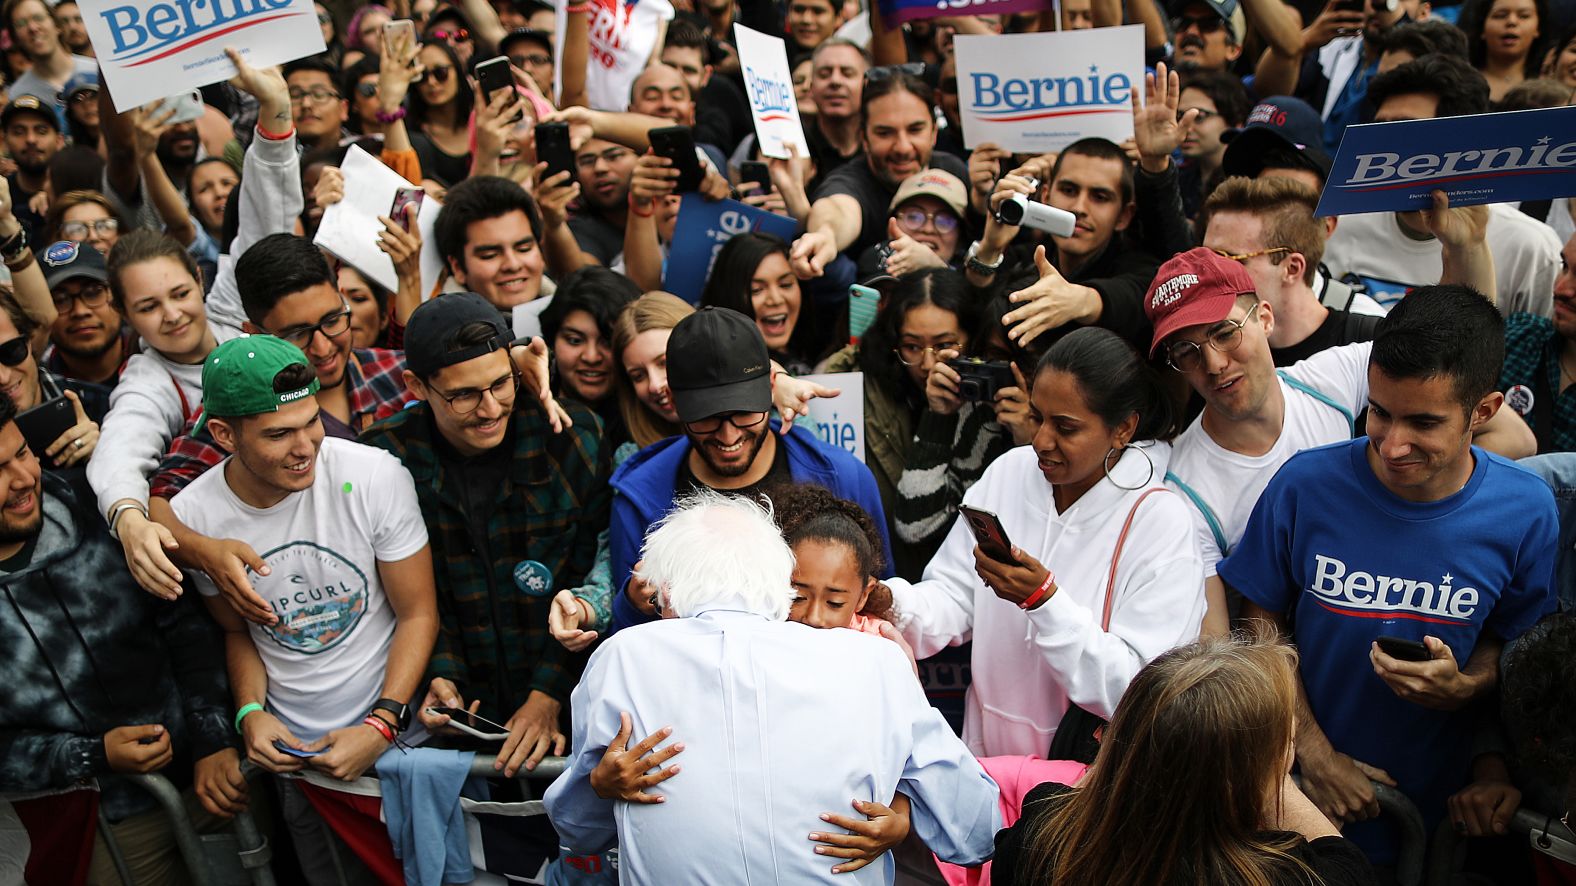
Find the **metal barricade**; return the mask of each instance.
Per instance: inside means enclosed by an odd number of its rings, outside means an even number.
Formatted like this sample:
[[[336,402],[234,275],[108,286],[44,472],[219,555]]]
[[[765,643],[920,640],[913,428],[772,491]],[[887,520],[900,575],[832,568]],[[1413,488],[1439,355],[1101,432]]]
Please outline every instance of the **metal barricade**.
[[[1410,799],[1393,787],[1376,782],[1371,782],[1382,815],[1392,818],[1400,831],[1401,841],[1396,864],[1396,879],[1400,886],[1420,886],[1424,883],[1425,867],[1429,843],[1421,813]],[[1294,779],[1300,787],[1302,781],[1300,775],[1294,775]]]
[[[1576,865],[1576,833],[1559,821],[1558,817],[1523,808],[1516,812],[1507,831],[1509,835],[1525,835],[1533,850],[1570,865]],[[1456,831],[1447,819],[1437,829],[1428,854],[1428,886],[1449,886],[1462,867],[1465,855],[1465,842],[1471,838]]]
[[[230,827],[234,834],[199,835],[188,814],[180,792],[164,775],[154,774],[121,776],[138,785],[152,796],[169,821],[176,844],[194,886],[238,886],[247,882],[255,886],[274,886],[275,882],[270,865],[272,855],[270,846],[259,830],[248,809],[234,815]],[[129,878],[128,869],[109,829],[101,817],[101,834],[123,882]],[[262,770],[243,760],[241,765],[242,773],[249,781]],[[138,886],[128,882],[125,886]]]

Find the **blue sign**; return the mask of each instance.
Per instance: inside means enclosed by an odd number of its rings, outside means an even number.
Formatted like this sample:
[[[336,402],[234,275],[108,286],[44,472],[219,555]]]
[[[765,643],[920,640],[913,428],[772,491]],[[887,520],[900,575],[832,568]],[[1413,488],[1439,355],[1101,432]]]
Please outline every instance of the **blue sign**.
[[[1524,201],[1576,195],[1576,106],[1467,116],[1347,126],[1316,213],[1322,216],[1430,208],[1432,191],[1443,190],[1453,206]]]
[[[736,235],[752,231],[773,234],[791,242],[797,233],[797,223],[792,218],[752,207],[733,200],[710,201],[695,192],[683,195],[666,265],[664,289],[694,304],[698,303],[713,264],[724,243]]]

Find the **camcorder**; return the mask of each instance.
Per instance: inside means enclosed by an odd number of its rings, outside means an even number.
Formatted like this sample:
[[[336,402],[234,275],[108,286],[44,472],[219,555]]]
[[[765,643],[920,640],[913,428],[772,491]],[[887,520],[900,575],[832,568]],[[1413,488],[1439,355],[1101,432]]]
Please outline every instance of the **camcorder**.
[[[995,220],[1002,224],[1014,226],[1025,226],[1057,236],[1072,236],[1075,230],[1076,216],[1064,210],[1031,200],[1025,194],[1016,194],[1000,203],[995,212]],[[1030,178],[1031,191],[1039,188],[1038,180]]]

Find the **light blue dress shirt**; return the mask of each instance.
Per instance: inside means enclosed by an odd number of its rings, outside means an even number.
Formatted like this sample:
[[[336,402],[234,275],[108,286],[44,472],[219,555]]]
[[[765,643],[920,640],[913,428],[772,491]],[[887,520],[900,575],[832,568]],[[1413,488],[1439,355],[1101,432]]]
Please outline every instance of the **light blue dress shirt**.
[[[899,790],[910,798],[912,831],[945,861],[974,865],[989,858],[1000,822],[997,787],[926,699],[902,650],[889,641],[849,629],[822,630],[791,622],[777,622],[721,604],[693,617],[660,621],[619,631],[596,651],[573,695],[572,751],[566,770],[544,796],[549,815],[565,844],[577,853],[599,851],[619,842],[622,882],[634,884],[891,884],[895,873],[891,855],[854,873],[831,875],[836,860],[816,854],[807,834],[829,827],[817,817],[824,812],[851,814],[853,798],[888,803]],[[633,743],[668,724],[686,749],[673,760],[682,771],[656,789],[667,801],[651,805],[601,800],[587,781],[619,727],[621,710],[633,715]]]

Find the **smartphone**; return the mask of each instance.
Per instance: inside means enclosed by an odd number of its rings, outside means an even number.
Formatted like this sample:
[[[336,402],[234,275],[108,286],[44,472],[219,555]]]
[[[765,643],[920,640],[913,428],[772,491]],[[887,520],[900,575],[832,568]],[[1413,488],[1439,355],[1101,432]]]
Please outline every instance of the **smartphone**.
[[[681,173],[675,183],[675,192],[682,193],[698,191],[704,179],[704,173],[696,153],[696,147],[691,129],[687,126],[671,126],[649,130],[648,135],[653,152],[670,160],[673,168]]]
[[[385,22],[383,28],[387,44],[393,46],[402,38],[413,43],[415,39],[415,29],[414,22],[409,19],[398,19]]]
[[[309,751],[293,747],[285,743],[281,740],[274,740],[273,747],[282,753],[295,757],[304,759],[314,757],[325,753],[327,749],[313,751]]]
[[[474,713],[459,708],[434,706],[426,709],[428,713],[448,716],[451,720],[449,724],[460,731],[485,740],[505,740],[510,732],[506,727]]]
[[[768,194],[771,190],[772,184],[769,168],[766,163],[757,161],[744,161],[739,164],[740,180],[740,186],[752,184],[757,186],[759,194]]]
[[[1421,642],[1390,636],[1379,636],[1376,641],[1381,650],[1392,657],[1402,661],[1415,662],[1422,662],[1430,660],[1432,656],[1426,645]]]
[[[69,429],[78,423],[74,406],[68,398],[60,395],[16,415],[15,422],[29,446],[39,457]]]
[[[196,90],[191,91],[167,97],[162,100],[161,110],[172,107],[176,109],[173,115],[166,123],[175,124],[193,122],[204,115],[203,101],[200,91]]]
[[[856,344],[872,324],[877,314],[881,298],[880,292],[873,288],[862,284],[854,284],[849,287],[849,329],[851,344]]]
[[[547,163],[544,178],[550,177],[560,172],[569,171],[572,181],[575,171],[575,159],[570,140],[569,126],[567,122],[546,122],[537,124],[535,128],[535,147],[538,160]]]
[[[1338,12],[1363,12],[1366,5],[1366,0],[1337,0],[1332,9]]]
[[[408,232],[411,228],[413,220],[407,219],[404,213],[405,207],[412,204],[416,205],[418,216],[424,197],[424,190],[419,187],[400,187],[396,191],[390,214],[391,218]]]
[[[971,529],[980,547],[987,555],[1001,562],[1013,563],[1012,545],[997,515],[991,512],[965,505],[960,505],[959,510]]]
[[[500,90],[508,90],[515,101],[519,99],[515,90],[515,84],[508,57],[499,56],[480,63],[475,67],[475,74],[484,98],[489,102],[493,101],[494,93]]]

